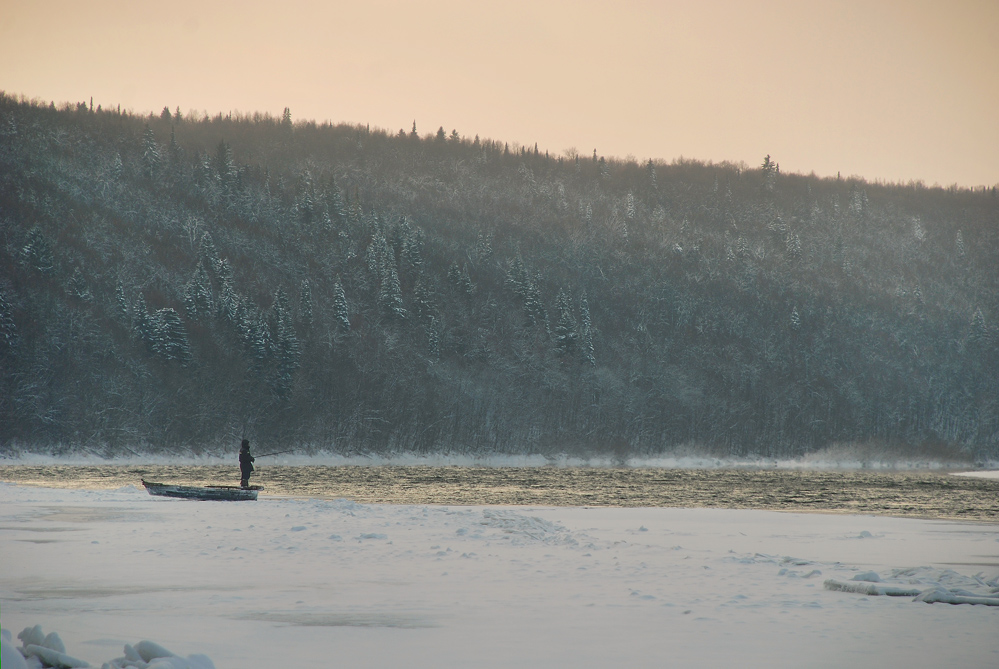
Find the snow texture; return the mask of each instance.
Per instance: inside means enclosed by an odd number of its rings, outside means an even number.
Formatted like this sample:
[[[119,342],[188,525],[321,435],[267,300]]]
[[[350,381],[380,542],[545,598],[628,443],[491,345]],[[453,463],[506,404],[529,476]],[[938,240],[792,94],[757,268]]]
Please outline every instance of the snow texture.
[[[48,489],[0,483],[0,597],[4,628],[23,629],[21,642],[111,669],[211,669],[212,658],[224,667],[443,667],[766,666],[770,667],[999,666],[999,525],[837,514],[806,514],[724,509],[375,506],[344,500],[264,498],[254,503],[201,502],[151,497],[133,485],[110,491]],[[42,666],[36,654],[28,666],[5,631],[2,667]],[[127,640],[155,638],[165,646],[144,642],[128,645]]]

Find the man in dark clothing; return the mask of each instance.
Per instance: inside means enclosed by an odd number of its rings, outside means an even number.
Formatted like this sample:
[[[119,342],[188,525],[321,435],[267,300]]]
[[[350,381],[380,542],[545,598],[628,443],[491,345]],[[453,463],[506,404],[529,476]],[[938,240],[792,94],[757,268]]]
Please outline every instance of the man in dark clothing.
[[[246,439],[242,439],[241,448],[239,454],[239,459],[241,474],[241,487],[246,488],[249,483],[249,478],[254,469],[253,465],[254,459],[249,450],[249,441]]]

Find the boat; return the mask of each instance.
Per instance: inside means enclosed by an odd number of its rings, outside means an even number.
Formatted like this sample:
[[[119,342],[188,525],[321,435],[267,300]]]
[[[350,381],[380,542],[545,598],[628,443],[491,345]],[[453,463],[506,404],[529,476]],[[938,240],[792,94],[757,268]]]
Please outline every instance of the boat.
[[[190,486],[152,482],[148,482],[142,479],[142,483],[150,495],[171,497],[187,499],[224,501],[248,501],[257,500],[258,492],[264,488],[256,485],[247,487],[214,485],[210,486]]]

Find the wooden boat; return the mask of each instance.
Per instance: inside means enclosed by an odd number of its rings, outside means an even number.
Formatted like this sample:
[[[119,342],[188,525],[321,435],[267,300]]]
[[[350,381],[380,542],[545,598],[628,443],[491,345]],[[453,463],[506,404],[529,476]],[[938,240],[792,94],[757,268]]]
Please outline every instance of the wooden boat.
[[[142,479],[142,483],[150,495],[202,500],[229,501],[238,501],[257,500],[258,492],[264,488],[260,486],[250,486],[245,488],[238,486],[189,486],[151,482]]]

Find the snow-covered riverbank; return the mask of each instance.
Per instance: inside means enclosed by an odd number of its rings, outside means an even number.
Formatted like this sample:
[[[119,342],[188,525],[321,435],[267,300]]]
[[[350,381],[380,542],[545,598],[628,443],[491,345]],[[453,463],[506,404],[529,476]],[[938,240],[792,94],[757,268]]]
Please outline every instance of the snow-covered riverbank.
[[[58,632],[72,655],[97,665],[122,654],[123,644],[151,638],[180,655],[204,654],[219,667],[342,666],[346,667],[675,666],[999,666],[999,607],[916,602],[910,593],[943,587],[978,597],[993,597],[999,572],[999,525],[862,516],[711,509],[367,506],[344,500],[263,499],[257,502],[217,503],[152,498],[132,486],[112,491],[60,490],[0,484],[0,623],[14,633],[36,624]],[[906,596],[871,596],[824,584],[877,584],[868,591],[907,589]]]

